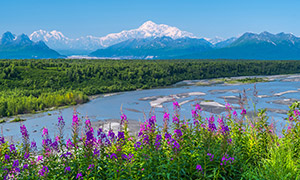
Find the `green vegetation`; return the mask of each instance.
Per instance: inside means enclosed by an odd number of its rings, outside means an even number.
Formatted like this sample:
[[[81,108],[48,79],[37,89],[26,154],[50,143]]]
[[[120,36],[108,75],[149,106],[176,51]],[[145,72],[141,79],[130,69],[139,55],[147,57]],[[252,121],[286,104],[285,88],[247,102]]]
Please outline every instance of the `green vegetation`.
[[[226,103],[226,117],[214,116],[204,117],[199,103],[192,110],[192,120],[180,117],[180,106],[177,102],[173,102],[174,114],[164,113],[164,123],[162,127],[156,125],[156,117],[153,113],[141,124],[138,136],[131,136],[128,131],[128,123],[126,114],[121,114],[120,129],[119,133],[99,128],[92,128],[90,119],[80,119],[77,113],[73,114],[72,124],[68,124],[72,130],[72,136],[64,137],[65,122],[62,117],[58,117],[56,136],[50,137],[47,127],[43,128],[42,148],[38,152],[36,143],[28,132],[25,125],[19,126],[22,137],[21,143],[13,144],[3,137],[0,137],[0,179],[6,179],[56,180],[75,179],[91,180],[96,179],[125,179],[148,180],[159,179],[168,180],[203,179],[250,180],[254,179],[273,180],[300,180],[300,162],[299,158],[300,148],[300,102],[295,102],[290,108],[288,115],[288,127],[282,130],[282,137],[276,133],[276,124],[270,124],[266,115],[266,110],[259,110],[255,119],[248,117],[246,109],[236,110],[230,105]]]
[[[47,60],[0,60],[0,116],[10,116],[25,113],[31,113],[49,108],[88,102],[88,95],[92,95],[106,93],[167,86],[183,80],[208,79],[224,77],[261,75],[290,74],[300,72],[300,61],[264,61],[242,60],[149,60],[83,60],[51,59]]]
[[[25,121],[27,119],[22,119],[19,117],[17,117],[10,121],[11,122],[18,122]]]
[[[7,121],[5,119],[1,119],[0,121],[0,125],[2,123],[4,123]]]
[[[252,78],[246,77],[248,78],[236,79],[225,79],[224,82],[230,84],[234,84],[241,83],[246,84],[251,83],[264,82],[268,82],[268,80],[264,78],[255,78],[257,77]]]

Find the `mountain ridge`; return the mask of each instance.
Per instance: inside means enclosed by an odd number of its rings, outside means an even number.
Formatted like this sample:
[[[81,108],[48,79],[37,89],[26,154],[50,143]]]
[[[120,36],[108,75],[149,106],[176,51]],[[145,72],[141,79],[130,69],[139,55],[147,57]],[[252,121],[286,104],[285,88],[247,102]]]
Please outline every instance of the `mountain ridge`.
[[[212,44],[205,39],[196,39],[205,41],[209,46],[209,48],[204,48],[203,43],[195,48],[187,48],[180,46],[181,42],[170,38],[168,43],[164,47],[159,47],[159,43],[153,44],[146,43],[149,41],[140,41],[128,40],[107,48],[98,50],[90,54],[90,56],[103,57],[111,57],[115,58],[118,56],[123,58],[131,54],[130,58],[139,57],[137,58],[153,57],[153,59],[158,59],[162,58],[171,59],[244,59],[261,59],[263,60],[268,59],[273,60],[296,59],[300,59],[300,38],[293,35],[284,33],[272,34],[266,31],[258,34],[246,32],[238,38],[233,38],[214,44]],[[191,38],[188,38],[190,43],[185,45],[187,47],[192,47]],[[156,49],[161,48],[161,51],[155,50]],[[136,48],[139,50],[137,54]],[[164,48],[167,51],[162,51]],[[170,54],[171,51],[174,54]]]
[[[8,31],[3,34],[0,41],[0,59],[15,59],[36,58],[61,58],[65,57],[61,55],[55,51],[51,49],[42,41],[35,42],[31,41],[27,35],[23,34],[22,34],[18,36],[13,35],[12,33]]]
[[[118,33],[112,33],[102,37],[97,37],[89,35],[88,36],[72,39],[65,36],[60,32],[55,30],[49,31],[41,30],[35,31],[29,36],[32,41],[44,40],[48,45],[50,47],[57,50],[64,49],[74,49],[91,50],[95,50],[101,48],[105,48],[118,43],[129,39],[138,38],[159,37],[166,36],[170,37],[174,39],[185,37],[195,37],[193,34],[185,31],[182,31],[175,27],[163,24],[157,24],[151,21],[147,21],[136,29],[124,30]]]

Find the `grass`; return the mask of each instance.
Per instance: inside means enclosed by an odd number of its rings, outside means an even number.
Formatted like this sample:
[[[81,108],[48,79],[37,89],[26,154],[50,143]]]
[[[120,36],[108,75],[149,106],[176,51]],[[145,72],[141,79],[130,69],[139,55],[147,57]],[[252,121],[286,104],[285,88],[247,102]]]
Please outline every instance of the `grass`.
[[[10,121],[11,122],[17,122],[26,121],[26,119],[22,119],[19,117],[17,117]]]

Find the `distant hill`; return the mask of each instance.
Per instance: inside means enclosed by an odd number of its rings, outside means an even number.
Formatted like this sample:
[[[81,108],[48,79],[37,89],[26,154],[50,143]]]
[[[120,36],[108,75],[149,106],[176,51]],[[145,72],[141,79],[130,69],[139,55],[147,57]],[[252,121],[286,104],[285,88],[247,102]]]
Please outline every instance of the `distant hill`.
[[[214,59],[250,59],[273,60],[283,60],[300,59],[300,38],[297,37],[291,34],[282,33],[276,34],[272,34],[268,32],[263,32],[259,34],[251,33],[246,33],[228,45],[228,46],[217,49],[215,49],[205,52],[200,52],[186,56],[182,56],[177,58],[200,59],[207,59],[205,58]]]
[[[133,58],[150,59],[169,58],[173,58],[178,56],[187,55],[193,53],[204,52],[212,49],[212,44],[204,39],[189,38],[189,37],[174,39],[173,38],[164,36],[164,37],[149,38],[141,39],[132,39],[116,44],[104,49],[100,49],[90,54],[91,56],[102,57],[110,57]]]
[[[64,57],[55,51],[51,49],[42,41],[34,42],[30,40],[28,36],[24,34],[17,36],[13,35],[11,32],[7,32],[2,35],[2,37],[0,41],[0,59],[15,59],[36,58],[57,58]]]

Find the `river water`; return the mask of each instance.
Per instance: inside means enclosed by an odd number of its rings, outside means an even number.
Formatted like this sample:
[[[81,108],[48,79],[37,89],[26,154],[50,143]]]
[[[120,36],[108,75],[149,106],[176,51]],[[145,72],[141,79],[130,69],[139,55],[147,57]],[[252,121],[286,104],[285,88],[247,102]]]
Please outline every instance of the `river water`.
[[[56,127],[58,116],[61,114],[66,122],[65,137],[70,137],[71,131],[70,127],[72,122],[72,116],[75,107],[81,118],[88,116],[92,122],[102,121],[109,119],[119,119],[121,114],[120,107],[130,120],[142,121],[149,116],[150,111],[154,112],[157,117],[157,121],[158,125],[162,125],[163,114],[165,110],[173,114],[173,108],[172,101],[177,100],[181,105],[180,114],[182,118],[190,119],[192,106],[196,103],[200,103],[204,110],[202,115],[208,116],[214,113],[224,115],[224,109],[225,101],[231,103],[240,113],[239,104],[239,96],[243,96],[246,91],[249,107],[245,106],[248,112],[253,111],[252,103],[257,102],[257,109],[264,108],[268,108],[269,121],[276,121],[279,129],[285,125],[286,113],[288,109],[288,105],[294,101],[300,99],[300,75],[283,75],[281,76],[271,76],[267,77],[271,82],[266,82],[256,83],[256,88],[258,96],[254,96],[254,84],[236,84],[214,83],[209,80],[204,80],[200,81],[202,85],[195,85],[199,81],[184,81],[167,88],[157,89],[141,90],[105,95],[96,98],[85,104],[70,107],[36,114],[22,115],[21,118],[27,119],[22,124],[26,125],[30,135],[30,139],[41,143],[42,128],[47,127],[52,138],[57,132]],[[0,124],[1,132],[6,138],[14,142],[20,141],[20,122],[13,123],[7,122]]]

